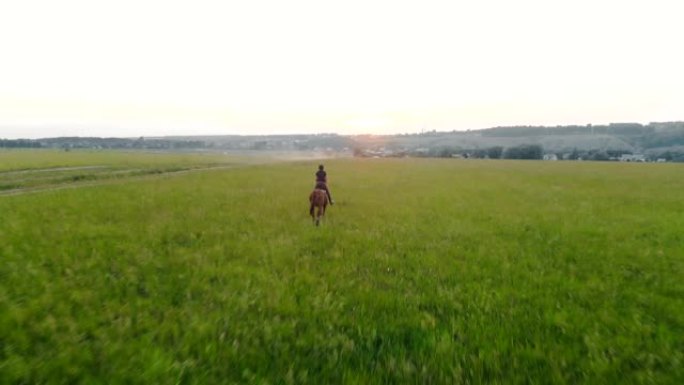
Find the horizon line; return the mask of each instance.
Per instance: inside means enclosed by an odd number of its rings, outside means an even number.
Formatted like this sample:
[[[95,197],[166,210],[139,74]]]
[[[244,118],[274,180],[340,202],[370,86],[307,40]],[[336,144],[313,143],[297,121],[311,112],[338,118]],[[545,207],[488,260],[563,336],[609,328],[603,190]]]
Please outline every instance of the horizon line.
[[[0,137],[3,140],[40,140],[60,138],[87,138],[118,139],[136,139],[141,138],[156,139],[186,137],[225,137],[229,136],[248,137],[289,136],[311,136],[322,135],[354,137],[359,136],[371,136],[382,137],[408,135],[419,135],[427,133],[448,133],[480,131],[501,128],[539,128],[543,127],[548,128],[578,127],[607,126],[622,124],[638,124],[642,126],[647,126],[653,124],[669,124],[684,123],[684,120],[670,120],[666,121],[651,121],[647,123],[635,122],[619,122],[599,123],[571,124],[541,125],[528,124],[504,125],[491,126],[482,128],[442,130],[432,129],[424,129],[419,131],[396,133],[357,133],[319,132],[309,133],[301,132],[279,133],[230,133],[182,134],[126,136],[120,135],[64,135],[32,137],[23,137],[19,136],[11,137]],[[0,129],[9,127],[3,125]],[[45,125],[35,125],[34,127]]]

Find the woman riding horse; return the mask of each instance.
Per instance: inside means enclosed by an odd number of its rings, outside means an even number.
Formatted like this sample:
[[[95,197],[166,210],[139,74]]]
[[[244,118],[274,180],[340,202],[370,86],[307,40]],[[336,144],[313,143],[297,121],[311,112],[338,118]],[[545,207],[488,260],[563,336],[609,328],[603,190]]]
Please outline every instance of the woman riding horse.
[[[327,186],[327,174],[324,170],[324,166],[322,164],[318,166],[318,170],[315,175],[316,175],[316,180],[315,189],[320,189],[326,191],[327,197],[331,205],[335,204],[331,197],[331,194]]]

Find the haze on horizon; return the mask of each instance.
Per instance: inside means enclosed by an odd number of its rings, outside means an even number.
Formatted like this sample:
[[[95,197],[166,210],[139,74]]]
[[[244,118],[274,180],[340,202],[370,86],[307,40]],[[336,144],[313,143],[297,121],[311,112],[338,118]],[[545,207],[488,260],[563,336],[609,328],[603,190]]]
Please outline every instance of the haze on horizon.
[[[430,130],[464,130],[506,125],[541,125],[684,120],[684,84],[680,21],[684,8],[678,1],[585,1],[496,0],[475,2],[455,1],[261,1],[237,2],[211,1],[30,1],[4,2],[0,7],[0,138],[33,138],[63,136],[137,136],[313,133],[320,132],[389,134]]]

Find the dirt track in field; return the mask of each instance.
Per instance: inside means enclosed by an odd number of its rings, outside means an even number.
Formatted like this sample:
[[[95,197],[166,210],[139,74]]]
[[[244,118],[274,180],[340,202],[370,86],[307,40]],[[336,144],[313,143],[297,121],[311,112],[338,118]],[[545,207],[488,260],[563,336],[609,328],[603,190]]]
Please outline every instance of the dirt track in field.
[[[106,179],[97,181],[64,183],[63,184],[32,187],[20,188],[0,191],[0,197],[5,196],[13,196],[52,191],[105,185],[109,185],[166,177],[198,172],[245,167],[252,166],[249,164],[240,164],[238,165],[233,165],[206,167],[165,172],[117,179]],[[87,166],[83,167],[73,167],[54,169],[42,169],[39,171],[55,171],[57,170],[64,171],[101,168],[106,166]],[[23,170],[18,172],[34,172],[39,170]]]
[[[67,167],[57,167],[49,168],[33,169],[15,170],[1,171],[0,175],[12,175],[21,174],[38,173],[60,171],[67,171],[88,170],[97,169],[108,168],[108,166],[95,165],[93,166],[89,166]]]

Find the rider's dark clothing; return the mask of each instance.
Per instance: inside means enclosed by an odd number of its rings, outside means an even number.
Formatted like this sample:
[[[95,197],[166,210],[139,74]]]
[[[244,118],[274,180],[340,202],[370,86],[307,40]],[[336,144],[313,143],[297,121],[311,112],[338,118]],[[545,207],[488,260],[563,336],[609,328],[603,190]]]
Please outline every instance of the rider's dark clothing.
[[[326,191],[328,198],[328,199],[332,204],[332,198],[329,190],[327,186],[327,175],[325,171],[321,170],[320,170],[316,172],[316,183],[315,188],[317,189],[321,189]]]

